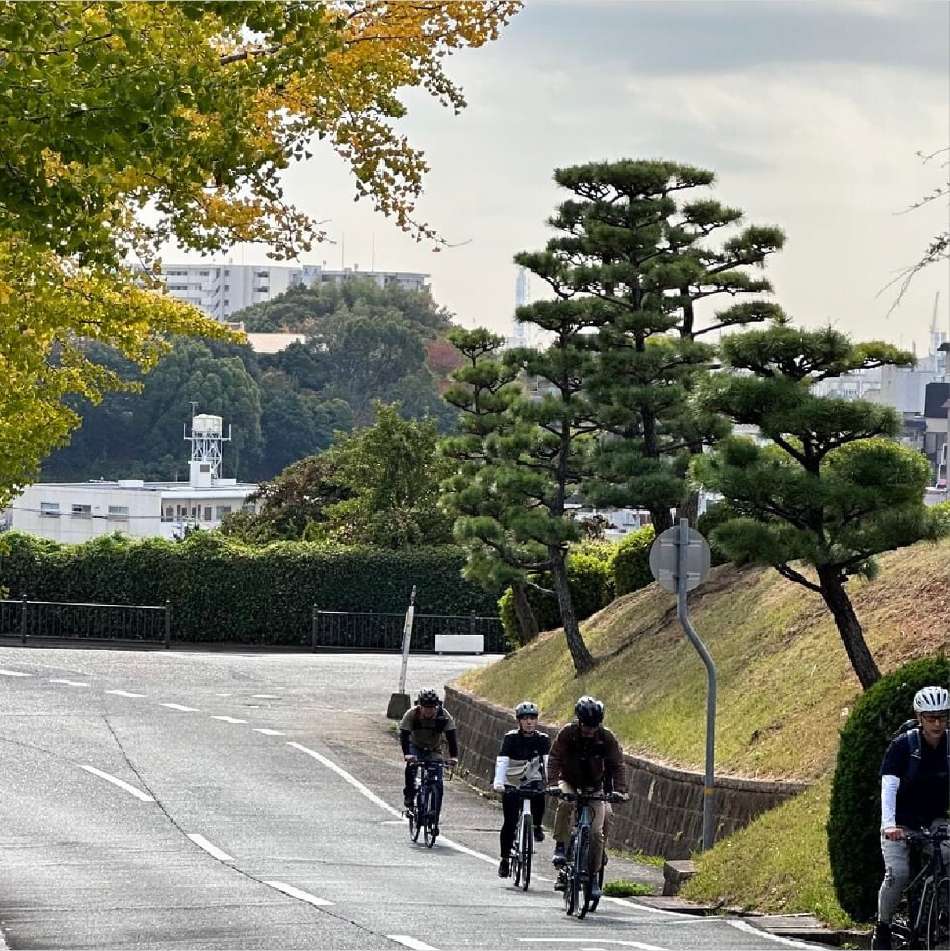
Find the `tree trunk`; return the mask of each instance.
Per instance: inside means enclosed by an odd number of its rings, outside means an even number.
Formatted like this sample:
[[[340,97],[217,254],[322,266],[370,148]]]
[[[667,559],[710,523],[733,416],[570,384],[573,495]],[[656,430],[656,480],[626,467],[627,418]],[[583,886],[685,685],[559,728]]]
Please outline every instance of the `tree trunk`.
[[[519,643],[522,647],[538,637],[539,631],[538,625],[535,615],[528,599],[524,584],[520,581],[513,581],[511,586],[513,597],[513,605],[518,622],[519,634]]]
[[[656,508],[650,508],[651,520],[654,527],[655,535],[657,537],[665,531],[673,526],[673,518],[668,507],[663,506]]]
[[[699,515],[698,511],[699,505],[699,492],[689,490],[677,510],[677,525],[679,519],[686,518],[692,528],[696,528]]]
[[[592,669],[595,665],[594,659],[583,640],[579,627],[568,583],[564,553],[558,549],[548,549],[553,560],[552,574],[559,605],[562,624],[575,669],[576,674],[580,675]]]
[[[863,631],[844,586],[839,569],[833,566],[817,568],[822,597],[833,616],[850,661],[863,689],[867,691],[880,677],[880,672],[871,654],[863,636]]]

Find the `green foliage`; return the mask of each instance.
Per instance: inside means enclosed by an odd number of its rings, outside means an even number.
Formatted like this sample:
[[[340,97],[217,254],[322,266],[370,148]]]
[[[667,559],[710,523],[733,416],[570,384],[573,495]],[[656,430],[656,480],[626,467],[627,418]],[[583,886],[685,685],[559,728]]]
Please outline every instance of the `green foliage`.
[[[613,573],[614,587],[617,597],[645,587],[654,580],[649,564],[649,555],[655,536],[654,525],[646,525],[627,535],[620,544],[613,562]]]
[[[646,896],[654,894],[654,888],[645,884],[623,879],[604,882],[603,893],[608,896],[621,898],[639,896]]]
[[[159,539],[133,540],[121,535],[105,536],[79,546],[68,546],[8,532],[9,549],[0,553],[0,585],[6,586],[14,598],[25,595],[34,600],[160,605],[169,600],[173,608],[173,636],[174,640],[309,645],[312,606],[325,610],[360,612],[404,612],[413,583],[417,586],[416,604],[418,613],[494,615],[493,596],[460,577],[465,555],[458,548],[415,548],[403,552],[319,547],[308,543],[282,542],[263,547],[249,547],[212,532],[198,532],[179,543]]]
[[[931,505],[931,511],[935,520],[942,530],[944,535],[950,535],[950,500]]]
[[[712,567],[730,562],[730,558],[727,552],[718,545],[711,537],[714,530],[736,516],[726,501],[721,501],[707,507],[704,513],[697,519],[697,529],[706,539],[710,546]]]
[[[616,546],[609,543],[596,545],[586,543],[571,549],[567,561],[567,577],[578,620],[583,621],[608,605],[614,598],[613,560]],[[549,574],[529,576],[529,584],[526,589],[528,600],[541,631],[556,629],[561,625],[557,601],[551,589],[551,579]],[[510,644],[514,647],[519,646],[518,623],[513,604],[513,593],[509,586],[498,602],[499,613]]]
[[[878,889],[883,875],[883,863],[880,847],[880,764],[894,731],[913,714],[912,699],[917,690],[928,684],[950,684],[950,664],[945,656],[918,659],[881,678],[857,700],[841,732],[827,827],[829,854],[835,890],[841,907],[857,921],[870,921],[875,914]]]

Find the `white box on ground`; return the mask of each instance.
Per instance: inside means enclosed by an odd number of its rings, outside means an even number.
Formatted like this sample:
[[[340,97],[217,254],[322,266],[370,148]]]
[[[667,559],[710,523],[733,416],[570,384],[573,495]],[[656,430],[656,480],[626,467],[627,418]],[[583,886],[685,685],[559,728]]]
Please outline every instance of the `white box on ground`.
[[[482,654],[484,650],[484,635],[478,634],[436,634],[434,640],[434,649],[436,653],[471,653]]]

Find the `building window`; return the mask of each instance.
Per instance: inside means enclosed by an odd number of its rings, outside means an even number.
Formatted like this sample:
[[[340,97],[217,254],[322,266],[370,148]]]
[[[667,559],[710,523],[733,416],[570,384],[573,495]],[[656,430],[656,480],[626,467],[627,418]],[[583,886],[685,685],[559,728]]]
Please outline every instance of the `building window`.
[[[73,504],[71,510],[71,516],[74,518],[83,518],[90,519],[92,516],[92,508],[90,504]]]
[[[59,503],[55,502],[40,502],[40,517],[58,518],[60,515]]]
[[[108,505],[108,519],[116,521],[128,521],[129,514],[129,510],[128,506],[114,505]]]
[[[212,506],[204,506],[203,513],[203,519],[206,523],[212,521]]]
[[[220,505],[216,507],[216,520],[220,521],[232,512],[232,507],[229,505]]]

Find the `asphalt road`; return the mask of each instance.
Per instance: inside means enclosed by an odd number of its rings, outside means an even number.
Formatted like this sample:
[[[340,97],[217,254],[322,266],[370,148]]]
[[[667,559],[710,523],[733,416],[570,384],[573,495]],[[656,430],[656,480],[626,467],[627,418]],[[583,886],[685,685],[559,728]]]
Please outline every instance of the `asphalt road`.
[[[546,863],[526,894],[495,876],[500,809],[457,782],[448,784],[440,839],[432,850],[410,842],[401,808],[402,759],[384,712],[398,677],[399,657],[384,655],[298,655],[1,648],[0,653],[0,928],[9,948],[142,948],[485,949],[697,949],[805,947],[723,919],[700,919],[648,909],[636,902],[608,898],[584,921],[565,918]],[[408,689],[442,685],[484,658],[412,657]]]

